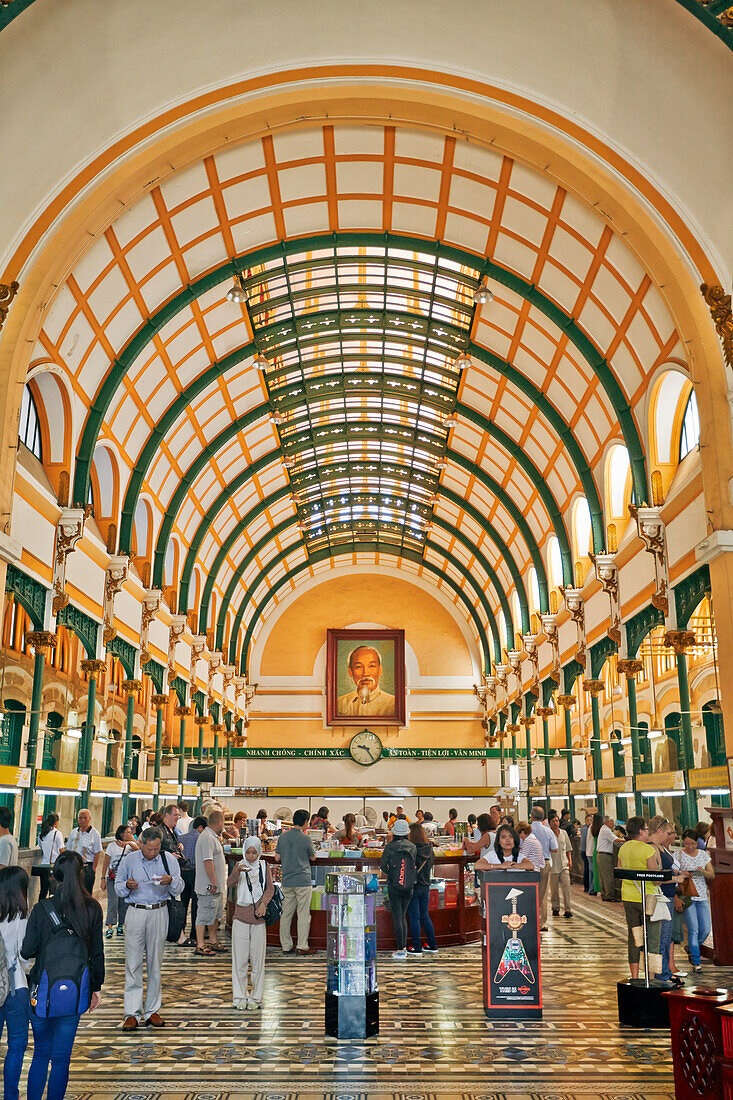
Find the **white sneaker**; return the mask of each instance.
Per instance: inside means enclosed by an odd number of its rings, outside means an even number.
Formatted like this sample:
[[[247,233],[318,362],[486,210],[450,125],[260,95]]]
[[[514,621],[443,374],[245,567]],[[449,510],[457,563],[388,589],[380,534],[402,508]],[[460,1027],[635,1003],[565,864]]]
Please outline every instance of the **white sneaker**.
[[[394,959],[403,960],[407,959],[407,950],[397,950],[392,953],[392,956]]]
[[[261,1009],[261,1004],[253,1000],[249,1000],[246,1004],[246,1009],[250,1011],[257,1011]]]
[[[238,1010],[244,1010],[248,1003],[244,1000],[238,1000],[233,1002],[234,1008]]]

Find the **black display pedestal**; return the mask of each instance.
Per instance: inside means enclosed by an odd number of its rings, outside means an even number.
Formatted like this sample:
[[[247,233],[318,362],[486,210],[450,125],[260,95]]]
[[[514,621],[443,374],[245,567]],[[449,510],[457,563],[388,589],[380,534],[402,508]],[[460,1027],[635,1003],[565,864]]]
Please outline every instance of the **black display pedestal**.
[[[542,996],[538,904],[540,875],[533,871],[493,869],[478,871],[483,909],[482,963],[484,1011],[490,1019],[542,1019]]]
[[[376,991],[365,996],[355,996],[326,992],[325,1011],[325,1031],[327,1036],[343,1039],[358,1039],[369,1038],[379,1033],[379,995]]]
[[[647,987],[643,980],[632,981],[628,979],[617,983],[618,1008],[619,1022],[622,1026],[626,1026],[643,1029],[658,1029],[669,1030],[670,1026],[668,1001],[663,995],[664,987],[651,984]]]

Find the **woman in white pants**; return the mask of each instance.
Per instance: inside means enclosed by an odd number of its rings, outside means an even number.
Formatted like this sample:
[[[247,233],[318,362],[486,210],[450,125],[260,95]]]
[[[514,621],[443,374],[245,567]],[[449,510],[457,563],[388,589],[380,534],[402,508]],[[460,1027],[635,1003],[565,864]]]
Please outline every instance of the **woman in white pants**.
[[[266,948],[266,928],[264,916],[268,904],[275,893],[270,869],[261,858],[261,843],[259,837],[247,837],[244,858],[234,867],[227,884],[237,886],[236,902],[232,927],[232,978],[234,1006],[239,1009],[257,1010],[261,1008],[263,994]],[[251,992],[248,992],[248,971],[250,971]]]

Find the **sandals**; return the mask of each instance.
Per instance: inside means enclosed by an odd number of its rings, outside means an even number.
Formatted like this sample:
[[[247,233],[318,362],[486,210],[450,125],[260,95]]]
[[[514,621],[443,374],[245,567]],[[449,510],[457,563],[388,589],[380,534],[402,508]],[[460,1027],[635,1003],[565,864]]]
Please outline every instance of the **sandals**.
[[[212,952],[217,954],[224,953],[228,950],[224,944],[218,943],[216,944],[209,945]]]
[[[194,954],[198,956],[208,957],[212,957],[216,954],[213,950],[206,946],[202,948],[196,948]]]

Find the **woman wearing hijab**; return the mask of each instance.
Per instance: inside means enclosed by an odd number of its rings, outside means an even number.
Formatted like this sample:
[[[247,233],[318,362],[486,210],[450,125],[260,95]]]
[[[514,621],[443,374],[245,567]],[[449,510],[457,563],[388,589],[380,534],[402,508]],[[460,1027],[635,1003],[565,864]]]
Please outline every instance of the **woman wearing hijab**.
[[[234,1006],[239,1009],[258,1010],[262,1007],[266,949],[266,928],[264,917],[268,905],[274,894],[274,888],[270,869],[261,858],[262,853],[261,840],[257,837],[247,837],[244,858],[234,867],[227,884],[236,887],[236,902],[232,927],[232,981]],[[248,970],[251,970],[251,993],[248,993]]]

